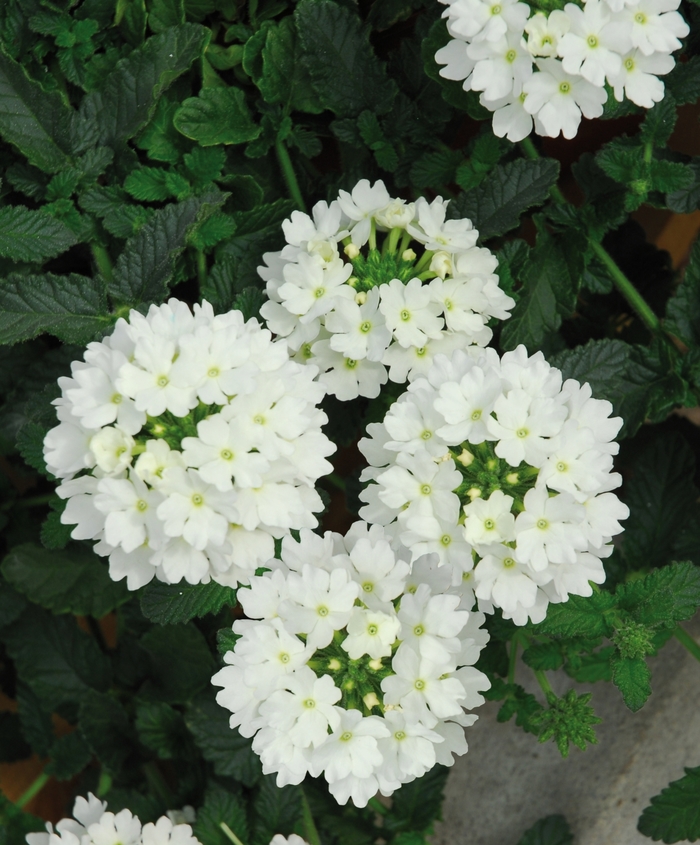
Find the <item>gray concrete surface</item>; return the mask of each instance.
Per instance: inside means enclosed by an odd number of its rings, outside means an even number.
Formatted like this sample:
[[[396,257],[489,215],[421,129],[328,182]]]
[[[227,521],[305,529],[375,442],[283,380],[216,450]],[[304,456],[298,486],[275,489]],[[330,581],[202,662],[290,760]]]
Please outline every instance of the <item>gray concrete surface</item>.
[[[700,664],[673,638],[651,662],[653,695],[636,715],[626,708],[618,691],[611,684],[575,685],[580,692],[592,690],[594,711],[604,720],[596,729],[599,742],[582,752],[572,747],[568,758],[563,760],[553,742],[542,744],[511,722],[501,725],[495,720],[500,704],[488,702],[480,710],[480,720],[466,732],[470,751],[457,761],[448,778],[442,822],[437,824],[433,845],[516,845],[523,832],[541,817],[556,813],[565,815],[574,834],[574,845],[649,845],[653,841],[636,831],[637,818],[650,799],[671,781],[683,776],[683,766],[700,766]],[[572,685],[571,679],[557,673],[549,673],[554,689],[560,694]],[[534,693],[537,688],[527,667],[520,665],[517,680]],[[700,642],[700,616],[684,627]]]

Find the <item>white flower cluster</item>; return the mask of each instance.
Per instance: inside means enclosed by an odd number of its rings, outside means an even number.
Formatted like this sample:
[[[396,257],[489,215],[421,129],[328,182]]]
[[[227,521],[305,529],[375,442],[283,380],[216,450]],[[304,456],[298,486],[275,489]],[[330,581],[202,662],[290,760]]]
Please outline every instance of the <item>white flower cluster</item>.
[[[483,614],[460,609],[460,596],[444,594],[445,580],[435,576],[430,557],[416,562],[412,568],[395,554],[382,528],[358,522],[343,536],[329,532],[322,537],[305,529],[299,541],[284,537],[281,560],[269,561],[271,571],[251,579],[250,589],[241,589],[237,596],[248,618],[234,622],[233,629],[239,636],[234,649],[225,655],[226,666],[213,677],[213,684],[223,687],[216,701],[233,712],[229,725],[247,737],[254,736],[252,749],[260,755],[265,773],[277,772],[277,785],[302,782],[307,773],[324,776],[335,799],[344,804],[350,797],[357,806],[364,806],[378,789],[385,796],[439,764],[452,765],[453,755],[467,752],[462,727],[473,724],[477,717],[464,711],[484,703],[479,691],[489,688],[488,679],[473,666],[488,638]]]
[[[274,553],[274,540],[294,529],[317,526],[313,512],[323,509],[314,482],[333,468],[325,458],[336,450],[320,429],[327,419],[317,406],[326,390],[313,380],[317,370],[291,361],[285,344],[271,340],[271,333],[236,310],[216,317],[208,302],[191,310],[185,303],[172,299],[166,304],[151,307],[147,316],[131,310],[129,321],[119,319],[111,336],[88,345],[83,361],[72,362],[72,376],[59,379],[62,395],[55,403],[60,424],[45,435],[44,452],[48,470],[63,480],[56,493],[68,501],[60,521],[73,525],[72,538],[98,540],[95,551],[109,556],[110,574],[114,581],[126,577],[129,589],[137,589],[155,577],[165,582],[207,583],[211,578],[229,587],[243,582]]]
[[[455,587],[461,583],[466,607],[472,607],[475,595],[481,609],[490,612],[497,606],[518,625],[543,620],[548,603],[566,601],[569,595],[591,595],[591,582],[602,583],[605,577],[601,559],[612,553],[611,538],[622,530],[619,523],[630,511],[611,491],[621,484],[621,476],[611,471],[618,445],[613,441],[623,421],[611,416],[611,403],[593,398],[590,386],[569,378],[562,385],[562,374],[537,353],[529,357],[523,345],[500,358],[494,349],[438,357],[425,379],[416,380],[390,409],[382,423],[371,424],[359,446],[370,465],[360,478],[370,483],[359,496],[367,503],[359,512],[369,522],[388,526],[397,541],[411,549],[413,557],[435,552],[451,572]]]
[[[387,377],[400,384],[427,370],[435,354],[474,344],[485,346],[492,337],[489,318],[506,319],[515,302],[499,288],[496,257],[487,249],[475,246],[478,234],[468,219],[446,220],[448,202],[439,197],[430,202],[421,197],[413,204],[391,197],[381,180],[372,185],[364,178],[349,193],[341,190],[337,201],[316,203],[310,216],[297,210],[282,224],[287,244],[280,253],[266,253],[258,274],[266,281],[269,301],[260,310],[270,329],[285,340],[297,360],[313,362],[321,370],[320,381],[340,400],[377,396]]]
[[[126,808],[115,814],[107,810],[107,804],[89,793],[87,799],[79,796],[75,801],[72,818],[64,818],[54,826],[50,823],[46,824],[47,832],[26,834],[27,845],[113,845],[117,843],[121,845],[201,845],[189,824],[175,823],[167,816],[163,816],[154,823],[141,824],[139,819]]]
[[[444,13],[452,40],[435,54],[442,77],[463,81],[464,90],[480,91],[480,102],[493,113],[493,132],[498,136],[519,142],[533,130],[542,136],[573,138],[577,133],[582,115],[587,118],[600,117],[607,98],[606,81],[620,102],[625,96],[640,107],[650,108],[664,97],[664,83],[657,77],[669,73],[676,63],[671,54],[682,46],[679,40],[689,34],[689,28],[677,10],[681,0],[588,0],[564,5],[547,14],[517,0],[439,0],[449,6]]]

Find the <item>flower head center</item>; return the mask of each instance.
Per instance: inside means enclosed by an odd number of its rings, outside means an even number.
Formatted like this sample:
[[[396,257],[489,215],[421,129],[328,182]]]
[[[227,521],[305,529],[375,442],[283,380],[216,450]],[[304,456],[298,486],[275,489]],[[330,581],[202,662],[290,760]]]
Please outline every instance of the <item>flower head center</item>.
[[[559,472],[566,472],[567,468],[567,464],[562,461],[558,461],[556,465],[556,470]]]
[[[234,454],[229,448],[225,448],[221,450],[220,455],[221,458],[226,461],[230,461],[234,458]]]
[[[549,524],[547,520],[544,518],[539,518],[536,523],[536,527],[541,530],[545,530],[547,529]]]
[[[283,652],[279,654],[279,659],[281,663],[285,664],[289,663],[291,658],[289,654],[285,652]]]
[[[308,698],[304,700],[303,704],[304,708],[308,709],[312,709],[315,708],[316,704],[315,700],[311,698]]]
[[[358,362],[354,359],[346,358],[345,361],[345,367],[348,369],[352,370],[356,368]]]
[[[562,81],[559,86],[560,93],[567,95],[571,92],[571,83],[567,81]]]
[[[364,592],[369,593],[373,592],[374,588],[374,584],[371,582],[365,582],[362,584],[362,588]]]
[[[191,500],[196,507],[201,507],[204,503],[204,498],[201,493],[197,492],[192,495]]]
[[[348,731],[344,731],[341,735],[340,737],[340,741],[347,742],[351,740],[353,736],[352,732]]]
[[[414,688],[419,691],[421,691],[425,688],[426,684],[424,680],[421,679],[417,679],[414,683]]]
[[[515,566],[516,566],[516,561],[511,557],[505,557],[503,560],[503,566],[506,568],[511,568]]]
[[[422,636],[425,632],[425,630],[423,626],[419,624],[414,627],[413,631],[414,635],[418,637]]]
[[[634,19],[635,23],[641,24],[645,24],[647,22],[647,18],[645,14],[642,12],[638,12],[634,15]]]
[[[372,623],[367,628],[367,633],[371,636],[376,636],[379,630],[378,626],[376,624]]]
[[[111,403],[117,405],[121,403],[123,399],[122,395],[118,393],[116,393],[112,395],[111,399]]]
[[[145,500],[141,499],[139,499],[136,504],[136,508],[138,511],[143,512],[147,510],[148,508],[148,504]]]
[[[517,438],[523,439],[527,437],[529,433],[529,430],[525,428],[520,428],[515,431]]]
[[[591,34],[587,37],[587,43],[590,48],[595,48],[597,47],[599,43],[598,39],[595,35]]]
[[[322,298],[325,294],[326,292],[325,288],[321,287],[319,287],[314,290],[314,296],[318,299]]]
[[[402,309],[399,316],[402,321],[406,321],[410,320],[411,314],[409,310],[407,309]]]
[[[420,490],[421,494],[425,495],[429,495],[432,491],[431,485],[430,485],[426,483],[421,486]]]
[[[166,387],[169,383],[169,379],[164,375],[160,375],[157,379],[156,384],[157,382],[157,386],[162,388]]]
[[[406,738],[406,734],[403,730],[399,730],[394,733],[394,737],[397,741],[401,741],[405,739]]]
[[[517,52],[514,48],[507,51],[505,57],[507,62],[511,64],[516,60],[517,56]]]
[[[481,409],[477,409],[472,412],[471,417],[472,421],[477,421],[481,419],[482,415],[482,411]]]
[[[494,530],[496,526],[496,522],[493,518],[489,517],[484,520],[484,528],[487,530]]]
[[[367,333],[371,331],[372,325],[370,321],[365,321],[360,324],[360,331],[363,333]]]
[[[322,605],[317,608],[317,612],[319,616],[324,617],[328,616],[329,612],[329,609],[324,605]]]
[[[446,547],[450,545],[452,541],[452,537],[448,534],[444,534],[440,539],[441,546],[442,545]]]
[[[208,370],[207,375],[210,378],[216,378],[220,375],[220,371],[218,367],[213,367]]]

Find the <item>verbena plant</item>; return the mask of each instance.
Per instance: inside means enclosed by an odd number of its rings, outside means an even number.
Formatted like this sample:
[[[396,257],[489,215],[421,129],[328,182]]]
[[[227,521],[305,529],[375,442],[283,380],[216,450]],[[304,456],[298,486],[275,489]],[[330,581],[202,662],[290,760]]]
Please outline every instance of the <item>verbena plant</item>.
[[[681,276],[630,215],[643,204],[687,214],[700,206],[699,161],[668,149],[679,107],[700,97],[696,6],[680,9],[691,27],[660,101],[647,110],[609,95],[596,129],[608,141],[580,157],[560,185],[559,147],[528,137],[515,144],[495,136],[479,94],[443,77],[434,55],[451,40],[435,0],[82,0],[6,0],[0,9],[0,357],[0,469],[3,558],[0,583],[1,686],[18,710],[1,714],[0,760],[12,763],[36,754],[46,761],[42,776],[14,805],[3,798],[0,841],[13,845],[44,824],[21,809],[50,779],[71,780],[74,795],[96,794],[115,813],[127,807],[145,823],[187,805],[195,808],[194,834],[203,845],[239,840],[246,845],[267,845],[276,834],[300,833],[311,843],[418,845],[434,829],[448,769],[440,765],[394,792],[390,802],[338,806],[321,778],[279,788],[263,771],[249,739],[229,728],[229,712],[216,703],[210,680],[234,645],[230,625],[244,614],[231,585],[151,582],[135,591],[109,577],[107,565],[87,541],[73,539],[44,458],[44,437],[56,423],[57,384],[90,343],[110,335],[117,320],[174,296],[191,305],[207,300],[218,315],[237,308],[245,318],[258,317],[267,297],[257,266],[285,244],[282,221],[365,180],[382,180],[394,198],[450,197],[449,217],[469,220],[497,259],[500,288],[516,302],[508,320],[491,319],[492,345],[502,354],[523,345],[609,402],[623,422],[617,468],[624,480],[620,495],[631,513],[605,567],[606,581],[590,595],[550,605],[543,621],[517,625],[498,611],[486,619],[490,640],[476,666],[491,682],[485,697],[502,702],[499,721],[512,719],[541,742],[554,740],[562,754],[596,741],[589,694],[554,694],[546,673],[560,669],[580,684],[612,680],[633,712],[652,694],[648,662],[674,634],[698,659],[700,648],[680,626],[700,606],[700,515],[695,475],[698,429],[672,411],[697,406],[700,393],[700,251],[696,244]],[[326,436],[339,447],[334,473],[317,481],[327,509],[321,525],[344,531],[360,509],[362,458],[354,447],[370,423],[378,423],[406,386],[389,382],[375,398],[325,398]],[[698,765],[653,800],[640,819],[641,832],[668,842],[699,837],[700,759]],[[522,843],[571,841],[563,819],[551,817],[526,834]],[[535,697],[514,681],[521,658],[543,690]],[[62,717],[73,729],[57,738],[52,714]],[[562,4],[538,3],[532,9],[548,12]]]

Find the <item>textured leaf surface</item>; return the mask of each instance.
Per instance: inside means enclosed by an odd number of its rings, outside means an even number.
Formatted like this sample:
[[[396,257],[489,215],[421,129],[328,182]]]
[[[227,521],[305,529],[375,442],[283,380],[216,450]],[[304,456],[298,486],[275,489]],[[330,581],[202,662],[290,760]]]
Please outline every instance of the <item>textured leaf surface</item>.
[[[540,232],[536,246],[529,254],[521,273],[523,284],[518,301],[502,331],[501,344],[506,349],[513,349],[523,342],[531,353],[539,349],[548,336],[559,328],[563,316],[570,314],[573,309],[581,282],[583,269],[581,256],[568,246],[563,238],[558,239],[545,232]]]
[[[71,544],[65,551],[50,551],[32,543],[26,543],[12,549],[2,562],[2,572],[7,581],[37,604],[56,613],[70,613],[100,618],[129,599],[130,595],[124,583],[111,580],[106,563],[90,550],[77,544]]]
[[[225,196],[217,192],[190,199],[158,210],[136,235],[129,239],[114,268],[114,278],[109,288],[110,294],[119,301],[131,304],[163,299],[167,295],[168,285],[174,271],[174,262],[187,245],[187,237],[194,227],[224,201]]]
[[[80,709],[80,730],[91,750],[109,771],[116,773],[123,767],[131,752],[135,737],[128,715],[124,707],[115,697],[89,690],[82,701]]]
[[[240,797],[226,790],[214,782],[209,788],[206,793],[203,806],[198,810],[196,822],[194,826],[194,834],[202,845],[227,845],[230,841],[220,826],[223,821],[242,842],[247,842],[249,837],[247,816],[245,804]]]
[[[691,252],[690,259],[685,271],[682,283],[668,302],[666,312],[665,328],[670,332],[676,335],[688,345],[700,345],[700,241],[696,241]]]
[[[645,419],[656,390],[665,392],[668,374],[654,363],[644,348],[616,340],[590,340],[586,345],[551,356],[550,363],[561,369],[565,378],[574,378],[581,382],[590,383],[594,396],[599,399],[606,399],[612,403],[615,415],[621,416],[624,422],[619,437],[631,436]]]
[[[525,833],[517,845],[573,845],[574,839],[566,819],[561,815],[551,815],[539,820]]]
[[[140,639],[140,645],[147,653],[150,660],[150,678],[142,692],[152,699],[174,704],[189,702],[204,689],[209,686],[215,667],[213,658],[203,635],[193,624],[163,627],[154,626]],[[173,657],[177,655],[178,671],[173,673]]]
[[[89,689],[106,690],[109,685],[111,673],[108,659],[100,650],[94,639],[79,629],[74,618],[65,616],[54,616],[39,608],[29,606],[18,620],[2,633],[9,654],[15,661],[19,675],[33,690],[44,707],[51,712],[59,705],[82,700]]]
[[[206,695],[197,699],[186,711],[185,721],[205,759],[212,763],[217,774],[222,776],[235,778],[246,786],[254,786],[262,776],[260,758],[252,751],[250,739],[243,738],[237,731],[229,727],[229,712],[219,705],[212,696]]]
[[[96,333],[105,328],[113,321],[107,314],[108,310],[104,283],[99,277],[94,279],[74,274],[63,276],[49,274],[34,276],[24,276],[13,274],[0,281],[0,344],[11,344],[34,337],[45,332],[49,333],[68,343],[84,344],[93,339]]]
[[[244,92],[238,88],[206,88],[196,97],[185,100],[175,116],[174,123],[177,129],[184,135],[205,147],[221,144],[240,144],[257,138],[261,131],[260,127],[253,122],[250,112],[246,104]]]
[[[651,673],[643,657],[633,658],[614,655],[611,662],[612,668],[612,680],[622,694],[626,706],[634,712],[639,711],[651,694]]]
[[[379,114],[385,114],[391,107],[397,91],[394,81],[389,78],[370,45],[368,34],[353,11],[330,0],[303,0],[296,6],[295,19],[302,47],[302,59],[309,71],[321,103],[340,117],[353,117],[366,110]]]
[[[290,785],[280,788],[276,786],[274,776],[269,774],[263,778],[257,797],[253,804],[254,826],[254,834],[252,838],[252,845],[267,845],[278,831],[287,836],[292,833],[301,818],[301,795],[299,787]]]
[[[700,767],[685,769],[685,776],[669,784],[660,794],[653,797],[650,806],[645,808],[638,822],[638,828],[641,833],[657,841],[661,840],[666,843],[673,843],[687,840],[693,842],[700,838]]]
[[[44,770],[58,780],[67,780],[80,773],[88,764],[92,758],[92,751],[80,732],[76,731],[58,738],[49,751],[51,759]]]
[[[559,174],[559,163],[552,159],[543,158],[536,160],[520,159],[495,167],[487,179],[475,188],[460,195],[449,207],[449,216],[469,218],[479,231],[481,241],[506,233],[519,225],[521,215],[532,206],[542,204],[547,198],[550,188],[555,185]]]
[[[70,123],[71,111],[58,93],[45,91],[38,82],[29,79],[22,67],[14,61],[0,47],[0,136],[7,142],[16,146],[31,164],[49,173],[56,173],[70,165]]]
[[[659,566],[668,561],[672,554],[672,544],[679,532],[687,523],[694,508],[698,493],[693,482],[695,460],[693,452],[679,433],[668,433],[656,440],[645,449],[631,467],[633,473],[625,485],[622,497],[630,509],[630,518],[626,520],[623,538],[623,552],[628,561],[636,568]]]
[[[169,585],[158,582],[152,582],[145,587],[141,595],[141,610],[148,619],[160,625],[168,625],[182,623],[209,613],[216,613],[226,606],[234,607],[236,603],[236,590],[215,583],[191,585],[183,581],[178,584]]]
[[[611,630],[611,626],[604,616],[604,612],[615,607],[616,601],[614,596],[606,592],[599,592],[589,597],[571,596],[567,602],[549,606],[546,619],[538,625],[538,629],[544,633],[565,637],[581,636],[592,639],[608,635]]]
[[[19,206],[10,207],[0,208],[0,256],[19,262],[39,262],[58,255],[74,245],[76,239],[72,232],[60,221],[41,210],[32,210]]]
[[[83,101],[80,112],[82,119],[90,128],[100,144],[115,147],[137,134],[146,124],[154,112],[159,98],[170,85],[200,56],[210,37],[208,30],[200,25],[190,23],[168,29],[150,38],[140,47],[118,62],[114,71],[108,77],[103,91],[91,92]]]
[[[650,626],[662,624],[673,628],[679,622],[689,619],[694,615],[700,603],[700,567],[686,561],[673,563],[652,571],[642,579],[621,585],[615,590],[621,607],[629,612],[636,622]]]

